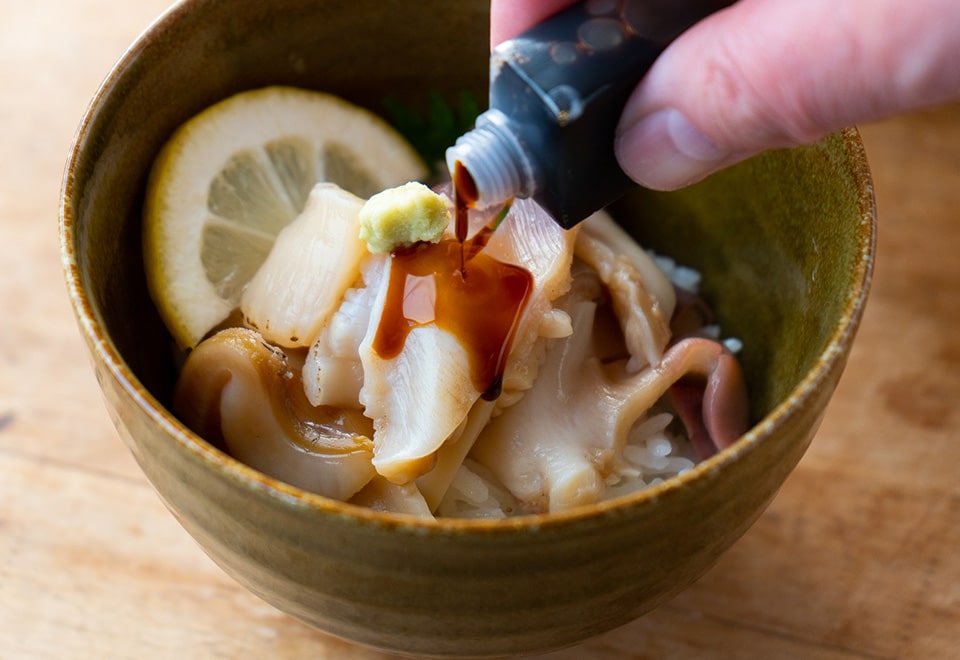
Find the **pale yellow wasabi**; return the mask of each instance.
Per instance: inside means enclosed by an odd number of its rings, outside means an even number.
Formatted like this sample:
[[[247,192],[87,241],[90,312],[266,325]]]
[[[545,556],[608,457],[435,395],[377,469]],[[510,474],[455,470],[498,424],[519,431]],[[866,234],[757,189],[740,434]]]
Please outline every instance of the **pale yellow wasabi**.
[[[449,223],[451,215],[446,198],[432,191],[429,187],[417,182],[411,182],[400,186],[387,189],[370,197],[359,212],[360,238],[365,241],[371,253],[384,253],[419,242],[438,242]]]

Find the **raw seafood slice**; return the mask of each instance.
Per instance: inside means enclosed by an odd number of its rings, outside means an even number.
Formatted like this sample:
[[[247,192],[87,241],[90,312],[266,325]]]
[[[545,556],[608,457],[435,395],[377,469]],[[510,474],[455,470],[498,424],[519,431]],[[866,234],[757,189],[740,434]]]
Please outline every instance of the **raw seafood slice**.
[[[261,472],[295,486],[339,500],[348,499],[374,477],[370,423],[361,414],[327,408],[313,408],[304,401],[298,374],[299,366],[277,349],[270,347],[257,332],[248,329],[232,328],[218,333],[200,343],[189,355],[175,389],[173,405],[185,424],[212,443],[220,445],[234,457]]]
[[[302,213],[292,222],[281,230],[267,258],[250,281],[242,296],[241,308],[248,322],[268,340],[282,346],[299,347],[311,345],[324,324],[340,302],[347,288],[355,281],[360,263],[367,253],[365,244],[360,240],[358,216],[363,200],[331,183],[320,183],[313,188]]]
[[[545,355],[546,339],[567,336],[572,330],[568,315],[563,311],[555,308],[554,302],[568,291],[572,282],[571,269],[579,227],[565,231],[537,204],[531,200],[523,199],[515,201],[507,218],[498,230],[494,233],[486,247],[486,252],[499,260],[526,268],[533,275],[534,285],[525,313],[517,330],[503,377],[501,396],[497,403],[499,407],[506,407],[516,402],[533,384]]]
[[[410,329],[399,355],[384,358],[375,350],[374,340],[382,321],[394,261],[390,259],[381,277],[367,335],[360,347],[364,383],[359,396],[368,417],[374,420],[375,463],[378,473],[398,484],[421,477],[436,465],[436,452],[460,429],[475,402],[484,394],[474,383],[469,354],[459,338],[430,321],[432,310],[418,312],[423,318]],[[530,274],[534,284],[514,333],[501,383],[501,397],[515,397],[530,387],[543,354],[534,348],[542,332],[556,334],[558,324],[552,302],[568,288],[575,233],[562,231],[534,202],[520,201],[487,244],[482,257],[521,266]],[[444,467],[428,481],[429,500],[435,507],[456,471]],[[458,448],[444,454],[463,456],[473,443],[473,437],[457,437]],[[459,301],[459,305],[476,305],[476,301]],[[419,286],[429,286],[431,282],[415,282]],[[468,260],[466,277],[470,278]]]
[[[363,368],[358,350],[370,324],[370,315],[377,292],[377,288],[385,263],[385,257],[371,254],[361,265],[362,279],[356,287],[347,290],[341,303],[308,351],[302,371],[302,378],[305,394],[310,403],[315,406],[324,405],[360,409],[359,393],[363,383]]]
[[[433,467],[436,451],[461,423],[474,403],[483,394],[474,387],[468,353],[453,334],[432,325],[425,325],[412,328],[399,355],[385,360],[372,348],[389,284],[383,282],[371,320],[370,329],[359,349],[364,381],[359,397],[367,416],[374,421],[375,456],[372,462],[380,475],[397,484],[410,482]],[[382,278],[389,281],[390,269],[389,263]]]
[[[349,502],[378,511],[413,515],[422,518],[433,518],[433,513],[418,489],[416,483],[396,484],[391,482],[381,476],[377,475],[359,492]]]
[[[614,457],[623,449],[631,429],[674,384],[692,379],[705,382],[703,404],[703,425],[711,443],[719,449],[730,444],[747,429],[746,392],[737,361],[720,343],[700,338],[686,338],[668,349],[659,363],[632,374],[625,359],[604,364],[593,351],[592,330],[599,304],[590,295],[589,279],[596,276],[589,271],[579,276],[565,303],[573,321],[574,334],[551,345],[536,385],[521,401],[491,421],[475,444],[471,456],[492,472],[528,509],[555,512],[601,499]]]
[[[585,221],[576,242],[576,256],[595,270],[608,290],[631,360],[628,365],[628,371],[635,372],[649,365],[658,365],[671,338],[669,322],[675,306],[675,293],[672,285],[648,255],[604,212],[598,212]]]

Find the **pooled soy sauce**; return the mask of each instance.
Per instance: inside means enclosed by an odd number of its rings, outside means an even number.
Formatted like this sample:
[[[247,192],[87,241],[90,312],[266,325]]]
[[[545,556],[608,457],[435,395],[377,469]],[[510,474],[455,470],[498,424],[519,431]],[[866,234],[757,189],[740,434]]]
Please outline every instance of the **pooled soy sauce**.
[[[476,201],[476,188],[465,169],[454,168],[455,239],[444,239],[437,243],[420,243],[393,251],[389,283],[383,312],[372,347],[381,358],[390,359],[399,355],[410,331],[415,327],[433,324],[455,336],[467,351],[474,385],[487,401],[499,397],[506,362],[517,326],[533,287],[533,276],[524,268],[499,261],[482,251],[493,232],[493,227],[485,227],[468,239],[468,210]]]

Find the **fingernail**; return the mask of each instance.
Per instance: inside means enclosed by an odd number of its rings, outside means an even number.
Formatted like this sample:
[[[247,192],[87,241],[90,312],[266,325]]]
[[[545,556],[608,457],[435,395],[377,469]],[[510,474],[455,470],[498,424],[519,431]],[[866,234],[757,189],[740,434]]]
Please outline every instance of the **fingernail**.
[[[697,181],[720,168],[730,158],[730,154],[715,145],[680,112],[674,109],[663,109],[655,112],[621,130],[616,140],[616,152],[621,166],[632,179],[649,188],[660,190],[673,190]]]

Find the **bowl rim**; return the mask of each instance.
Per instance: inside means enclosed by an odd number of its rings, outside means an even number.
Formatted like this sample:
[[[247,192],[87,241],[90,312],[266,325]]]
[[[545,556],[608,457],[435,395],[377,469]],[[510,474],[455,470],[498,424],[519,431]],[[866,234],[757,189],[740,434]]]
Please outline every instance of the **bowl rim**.
[[[647,506],[698,481],[717,474],[796,416],[835,369],[842,369],[863,314],[872,278],[876,247],[876,206],[872,177],[861,138],[855,126],[838,132],[845,149],[844,165],[857,190],[859,254],[851,275],[841,317],[815,363],[783,400],[729,447],[696,464],[690,471],[634,492],[561,512],[518,515],[500,519],[448,518],[423,518],[412,515],[377,511],[309,492],[267,476],[220,451],[185,426],[151,394],[130,369],[101,324],[98,313],[84,289],[84,278],[76,252],[77,170],[83,158],[83,149],[97,123],[97,113],[124,75],[124,71],[179,14],[187,10],[194,0],[179,0],[156,19],[117,60],[89,102],[71,144],[61,183],[59,210],[59,234],[61,261],[69,299],[80,329],[95,360],[99,361],[132,401],[179,447],[237,486],[261,493],[290,507],[322,515],[330,514],[350,518],[359,523],[419,533],[426,531],[454,534],[474,533],[495,534],[521,529],[566,526],[587,520],[620,515]]]

